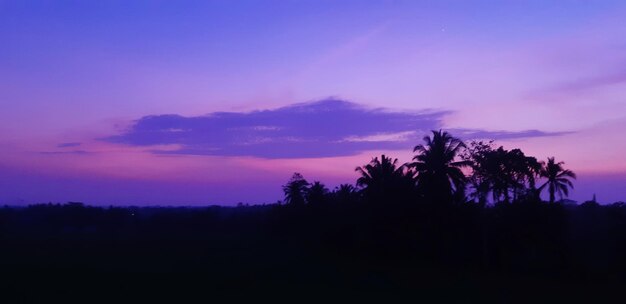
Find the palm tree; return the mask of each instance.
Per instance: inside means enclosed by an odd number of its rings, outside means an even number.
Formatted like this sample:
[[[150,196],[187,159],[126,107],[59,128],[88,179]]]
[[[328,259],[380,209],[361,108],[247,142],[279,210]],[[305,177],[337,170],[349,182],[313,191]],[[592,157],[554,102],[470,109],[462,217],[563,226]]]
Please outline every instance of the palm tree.
[[[547,163],[541,161],[542,167],[540,171],[540,176],[546,178],[547,180],[543,185],[538,188],[539,192],[543,191],[547,186],[550,197],[550,203],[554,203],[555,199],[555,193],[558,193],[561,199],[569,195],[569,191],[568,187],[573,189],[573,182],[569,179],[576,179],[576,174],[570,170],[564,169],[563,166],[564,162],[556,162],[554,157],[549,157]]]
[[[305,180],[301,174],[296,172],[293,175],[289,182],[283,186],[283,191],[285,195],[285,204],[302,205],[305,203],[305,195],[307,191],[309,183]]]
[[[329,191],[327,187],[319,181],[315,181],[308,189],[306,193],[306,198],[308,203],[311,204],[318,204],[326,202],[328,198]]]
[[[353,185],[349,184],[341,184],[334,189],[333,194],[334,198],[340,202],[350,202],[356,200],[358,194],[357,190]]]
[[[407,174],[407,168],[405,164],[399,165],[398,160],[388,157],[383,154],[379,160],[377,156],[368,164],[354,169],[361,175],[357,180],[357,185],[364,188],[364,193],[368,198],[376,201],[382,199],[392,199],[399,195],[405,194],[401,192],[406,189],[407,185],[412,185],[412,174]]]
[[[432,199],[439,199],[450,200],[456,192],[461,193],[465,190],[466,177],[461,169],[472,164],[468,160],[456,161],[457,157],[466,146],[461,140],[452,136],[447,132],[441,130],[437,131],[432,130],[432,137],[424,136],[425,145],[419,144],[414,147],[414,152],[419,153],[412,159],[415,161],[408,165],[416,170],[417,176],[417,182],[418,186],[423,192]]]

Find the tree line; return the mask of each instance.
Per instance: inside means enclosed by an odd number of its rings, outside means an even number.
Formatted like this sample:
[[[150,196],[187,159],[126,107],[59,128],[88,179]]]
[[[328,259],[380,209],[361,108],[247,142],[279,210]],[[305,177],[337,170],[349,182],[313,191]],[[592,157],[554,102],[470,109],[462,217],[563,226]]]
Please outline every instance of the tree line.
[[[501,146],[496,148],[492,141],[473,141],[466,143],[445,131],[433,130],[431,135],[423,138],[424,143],[416,145],[413,150],[415,154],[411,162],[400,164],[398,159],[383,155],[374,158],[368,163],[355,169],[359,176],[355,185],[341,184],[332,191],[319,181],[310,183],[299,173],[294,173],[290,180],[283,186],[284,203],[293,205],[316,204],[328,202],[352,202],[356,201],[396,203],[421,202],[443,204],[457,204],[472,203],[484,206],[488,204],[504,204],[516,202],[541,201],[541,193],[548,193],[549,203],[555,203],[557,196],[562,199],[567,197],[576,177],[574,172],[564,168],[564,162],[558,161],[553,157],[548,157],[546,161],[540,161],[534,157],[525,155],[521,149],[508,150]]]

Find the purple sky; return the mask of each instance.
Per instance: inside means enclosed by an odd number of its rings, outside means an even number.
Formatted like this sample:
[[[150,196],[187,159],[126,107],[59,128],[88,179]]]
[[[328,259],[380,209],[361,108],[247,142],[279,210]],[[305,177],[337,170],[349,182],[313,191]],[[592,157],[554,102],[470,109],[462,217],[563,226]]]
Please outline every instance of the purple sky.
[[[44,1],[0,1],[0,204],[77,201],[95,204],[135,204],[188,205],[274,202],[282,197],[280,186],[297,170],[310,180],[320,180],[332,186],[357,179],[353,168],[384,152],[407,162],[411,157],[411,149],[429,129],[444,128],[463,138],[493,138],[508,148],[518,148],[541,159],[554,156],[580,175],[571,197],[582,202],[596,193],[600,202],[626,200],[626,5],[623,1],[501,1],[325,1],[133,1],[48,2]]]

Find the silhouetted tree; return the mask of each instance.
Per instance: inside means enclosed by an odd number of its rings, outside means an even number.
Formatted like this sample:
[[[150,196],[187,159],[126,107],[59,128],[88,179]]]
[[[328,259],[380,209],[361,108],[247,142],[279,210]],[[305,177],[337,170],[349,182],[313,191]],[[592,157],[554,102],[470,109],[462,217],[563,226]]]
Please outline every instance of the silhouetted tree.
[[[514,149],[509,151],[504,150],[504,162],[503,171],[507,178],[514,201],[521,195],[527,195],[529,192],[533,197],[536,192],[535,180],[541,169],[541,165],[536,158],[527,156],[519,149]],[[509,200],[508,188],[506,191],[507,201]],[[502,146],[498,149],[501,150]]]
[[[305,180],[301,174],[296,172],[291,178],[288,183],[283,186],[283,191],[285,195],[285,204],[302,205],[306,203],[305,196],[307,192],[309,183]]]
[[[564,162],[556,162],[554,157],[549,157],[547,163],[541,161],[542,167],[540,171],[540,176],[548,180],[539,188],[540,192],[547,188],[549,195],[550,203],[554,203],[555,199],[555,194],[558,193],[561,198],[569,196],[569,188],[574,188],[571,179],[576,179],[575,173],[570,170],[564,169],[563,166]]]
[[[536,181],[541,171],[541,164],[535,157],[527,156],[519,149],[515,149],[511,151],[518,161],[513,168],[515,178],[519,187],[515,191],[521,190],[521,192],[515,192],[514,194],[516,199],[520,194],[529,195],[534,199],[539,199],[539,193],[536,186]]]
[[[417,185],[421,192],[431,199],[438,200],[451,201],[453,195],[464,193],[466,182],[466,178],[461,168],[471,165],[469,161],[464,160],[456,161],[457,157],[465,146],[463,142],[444,131],[432,131],[432,137],[426,136],[423,139],[426,143],[415,146],[414,151],[418,153],[413,159],[415,161],[408,165],[416,170]]]
[[[342,184],[335,188],[332,194],[333,194],[334,199],[340,202],[352,202],[357,200],[358,198],[358,192],[356,188],[352,185],[350,184]]]
[[[398,165],[398,160],[381,155],[380,161],[377,156],[368,164],[354,169],[361,175],[357,180],[357,185],[363,187],[364,195],[370,200],[376,201],[387,200],[395,200],[400,197],[406,196],[414,184],[412,177],[413,173],[408,170],[406,164]]]
[[[317,204],[324,203],[328,198],[329,191],[326,187],[325,185],[318,181],[315,181],[308,189],[306,195],[306,197],[307,203],[312,204]]]
[[[483,205],[487,203],[489,193],[491,192],[492,179],[489,173],[487,163],[488,165],[487,159],[489,155],[493,150],[492,141],[486,143],[482,141],[472,141],[466,148],[466,149],[461,155],[462,159],[470,162],[470,166],[472,170],[472,174],[468,178],[468,183],[472,190],[469,195],[471,199],[472,199]]]
[[[511,195],[515,201],[521,195],[527,197],[535,198],[538,196],[535,184],[536,178],[539,173],[541,166],[539,162],[533,157],[526,156],[521,150],[517,149],[509,151],[500,146],[497,150],[492,147],[492,142],[487,143],[480,141],[475,141],[470,143],[469,147],[463,155],[463,158],[471,162],[472,173],[469,178],[469,182],[473,189],[471,196],[476,199],[481,203],[486,203],[487,197],[491,192],[494,202],[502,201],[511,202]]]

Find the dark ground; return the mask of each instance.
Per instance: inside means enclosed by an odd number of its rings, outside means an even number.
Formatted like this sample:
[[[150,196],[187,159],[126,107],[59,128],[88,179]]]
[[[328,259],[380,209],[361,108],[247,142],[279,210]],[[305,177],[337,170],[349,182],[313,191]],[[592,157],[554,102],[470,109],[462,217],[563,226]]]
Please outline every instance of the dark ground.
[[[437,303],[583,302],[624,302],[626,293],[626,209],[623,205],[567,207],[542,203],[510,204],[487,208],[471,205],[445,207],[425,204],[345,204],[284,206],[181,208],[94,208],[78,204],[50,205],[0,209],[0,298],[2,303],[76,301],[85,302],[130,302],[156,300],[179,303],[197,300],[248,300],[277,299],[298,302],[310,300],[362,302],[397,302],[406,300]]]

